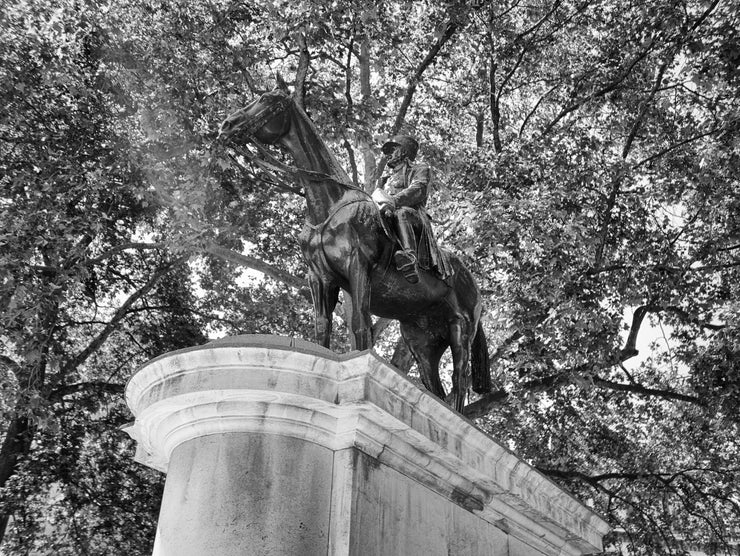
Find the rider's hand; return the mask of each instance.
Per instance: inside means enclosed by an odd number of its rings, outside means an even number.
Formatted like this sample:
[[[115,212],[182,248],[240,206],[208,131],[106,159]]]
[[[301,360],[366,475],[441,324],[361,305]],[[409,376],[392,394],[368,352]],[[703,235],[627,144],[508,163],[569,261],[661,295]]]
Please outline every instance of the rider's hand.
[[[387,217],[391,216],[393,213],[393,209],[390,205],[386,205],[382,207],[381,212],[382,216]]]

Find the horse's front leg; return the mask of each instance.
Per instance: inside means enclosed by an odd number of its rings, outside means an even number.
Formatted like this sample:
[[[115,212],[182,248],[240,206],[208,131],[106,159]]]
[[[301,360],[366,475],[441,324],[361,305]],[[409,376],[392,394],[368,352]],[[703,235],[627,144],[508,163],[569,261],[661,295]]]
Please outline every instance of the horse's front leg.
[[[353,350],[364,350],[372,348],[372,323],[370,315],[370,268],[368,263],[360,258],[357,254],[353,252],[349,267],[349,283],[352,302],[352,312],[350,324],[351,332],[351,345]]]
[[[309,271],[309,283],[313,301],[315,317],[315,334],[317,343],[325,347],[329,348],[332,328],[333,312],[336,306],[338,299],[339,287],[326,284],[320,280],[318,276],[313,272]]]

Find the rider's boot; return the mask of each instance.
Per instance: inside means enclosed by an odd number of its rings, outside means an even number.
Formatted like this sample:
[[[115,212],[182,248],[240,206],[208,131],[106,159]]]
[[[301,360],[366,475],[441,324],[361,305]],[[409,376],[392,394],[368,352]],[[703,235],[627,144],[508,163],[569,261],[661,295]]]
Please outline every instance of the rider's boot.
[[[397,214],[399,237],[400,242],[403,249],[398,251],[394,255],[394,260],[397,268],[404,276],[408,282],[414,284],[419,281],[419,277],[417,268],[416,249],[416,240],[414,231],[412,226],[404,213],[400,212]]]

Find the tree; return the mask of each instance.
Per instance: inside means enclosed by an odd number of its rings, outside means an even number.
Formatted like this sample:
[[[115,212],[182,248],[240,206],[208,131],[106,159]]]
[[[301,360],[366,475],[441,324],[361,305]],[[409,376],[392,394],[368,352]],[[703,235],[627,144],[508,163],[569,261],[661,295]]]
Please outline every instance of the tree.
[[[622,549],[637,554],[680,553],[686,541],[720,548],[736,534],[740,518],[738,483],[738,202],[738,6],[736,0],[620,3],[567,0],[491,3],[385,1],[369,5],[356,2],[131,2],[119,5],[15,0],[2,16],[1,224],[2,442],[0,449],[0,512],[13,520],[2,546],[6,553],[145,553],[152,540],[162,478],[131,462],[131,443],[115,430],[129,418],[120,396],[126,379],[148,358],[222,334],[278,333],[311,338],[311,308],[296,244],[304,202],[292,183],[249,165],[242,152],[214,145],[218,122],[274,83],[273,72],[281,71],[355,181],[371,190],[385,163],[375,155],[384,136],[403,130],[421,137],[423,154],[437,170],[438,184],[431,207],[438,236],[473,268],[484,289],[494,391],[472,400],[466,411],[481,425],[621,528]],[[416,378],[395,327],[376,322],[377,350]],[[68,524],[64,535],[50,535],[43,521]],[[340,326],[332,348],[347,350],[346,333]],[[661,332],[650,349],[643,339]]]

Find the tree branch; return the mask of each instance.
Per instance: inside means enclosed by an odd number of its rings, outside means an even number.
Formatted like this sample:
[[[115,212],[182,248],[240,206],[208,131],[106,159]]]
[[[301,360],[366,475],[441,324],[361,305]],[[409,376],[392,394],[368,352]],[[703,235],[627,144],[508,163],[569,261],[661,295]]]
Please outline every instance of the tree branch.
[[[489,413],[493,408],[502,404],[508,401],[510,395],[505,389],[500,389],[495,391],[489,392],[476,401],[465,406],[462,413],[467,417],[471,419],[482,417]]]
[[[88,259],[87,264],[96,264],[107,258],[112,256],[119,252],[131,249],[136,250],[144,250],[165,249],[167,244],[161,243],[131,242],[128,243],[120,244],[104,252],[98,256],[91,259]]]
[[[543,135],[548,134],[563,117],[583,106],[586,102],[605,95],[618,88],[621,83],[627,78],[640,61],[644,59],[652,49],[653,41],[644,50],[637,54],[623,70],[611,81],[596,91],[564,107],[560,112],[543,130]]]
[[[650,397],[656,397],[673,401],[682,401],[702,406],[706,404],[701,398],[665,389],[647,387],[637,383],[622,383],[609,380],[593,375],[588,375],[588,378],[575,381],[573,377],[582,375],[589,370],[590,365],[585,365],[580,368],[575,369],[570,373],[564,372],[523,383],[520,389],[534,392],[574,385],[582,388],[584,382],[599,388],[635,394]],[[503,388],[484,395],[479,399],[464,408],[463,413],[466,417],[473,418],[483,417],[495,407],[507,402],[511,394]]]
[[[130,308],[140,299],[152,290],[158,282],[174,268],[188,259],[190,255],[186,255],[176,259],[157,270],[149,279],[145,284],[132,294],[128,298],[118,309],[108,323],[98,335],[92,340],[84,350],[70,360],[63,366],[59,376],[63,377],[71,371],[77,368],[93,353],[99,348],[116,329],[119,324],[127,315]]]
[[[670,313],[675,315],[685,322],[699,327],[704,329],[716,331],[721,330],[727,327],[727,324],[712,323],[693,317],[685,310],[677,306],[666,306],[650,305],[644,307],[647,312],[658,313],[663,312]]]
[[[666,70],[668,66],[675,56],[671,55],[661,65],[657,71],[655,80],[652,88],[647,98],[641,104],[639,110],[626,141],[621,154],[622,159],[626,159],[630,151],[640,125],[647,111],[648,106],[655,96],[662,81]]]
[[[343,132],[342,135],[342,144],[345,149],[347,153],[351,171],[352,182],[355,186],[359,186],[359,182],[358,169],[354,151],[351,144]]]
[[[412,75],[403,98],[402,102],[391,130],[390,135],[394,135],[399,132],[403,124],[407,112],[416,89],[426,69],[431,65],[442,48],[451,38],[459,27],[456,23],[450,20],[446,24],[443,32],[434,43],[425,57],[417,67]]]
[[[686,402],[701,406],[705,405],[704,401],[698,397],[684,394],[670,390],[646,387],[636,383],[625,384],[609,380],[594,376],[593,381],[594,386],[617,391],[629,392],[640,395],[657,397],[665,399]]]
[[[602,262],[604,250],[607,242],[609,229],[612,219],[612,213],[621,184],[622,174],[621,170],[612,182],[612,186],[605,211],[604,220],[600,232],[600,238],[594,258],[594,267],[598,268]]]
[[[411,78],[407,87],[398,112],[389,133],[390,136],[396,135],[400,130],[403,124],[414,94],[419,83],[426,69],[431,65],[442,48],[452,37],[458,28],[458,24],[451,20],[446,23],[445,29],[434,43],[425,57],[416,68]],[[376,168],[376,172],[373,181],[376,184],[385,168],[385,157],[382,157]]]
[[[347,52],[344,95],[347,102],[347,108],[345,112],[345,128],[350,126],[350,119],[354,117],[354,103],[351,92],[351,79],[352,75],[351,66],[351,60],[353,53],[353,47],[355,39],[354,32],[351,37]],[[350,165],[353,185],[359,186],[358,170],[354,150],[344,131],[342,131],[343,145],[347,152]]]
[[[103,381],[91,381],[61,386],[53,390],[49,395],[50,402],[60,402],[64,397],[79,393],[90,391],[95,391],[99,393],[122,394],[126,385],[113,383]]]
[[[633,165],[632,168],[636,169],[657,159],[680,147],[692,142],[725,130],[724,126],[718,126],[708,131],[691,137],[690,137],[662,150],[655,154],[648,157]]]
[[[295,81],[294,99],[296,104],[301,110],[305,110],[305,85],[310,62],[310,53],[307,44],[305,34],[300,32],[297,39],[299,48],[299,58]]]
[[[484,129],[485,119],[485,110],[478,110],[480,111],[470,114],[474,116],[476,124],[475,126],[476,130],[476,148],[483,148]]]
[[[537,110],[546,97],[556,90],[562,83],[559,82],[547,91],[540,97],[531,110],[524,119],[520,127],[519,131],[519,135],[522,136],[525,128],[529,121]]]
[[[371,330],[371,334],[373,345],[377,340],[390,325],[393,321],[393,319],[381,317],[372,325]]]
[[[491,66],[489,72],[489,86],[490,90],[489,97],[489,103],[492,121],[492,129],[494,149],[496,153],[500,153],[502,150],[502,146],[500,136],[500,115],[499,94],[497,94],[495,76],[497,66],[492,57],[491,62]]]
[[[363,36],[360,43],[360,52],[358,58],[359,61],[361,101],[366,107],[371,98],[370,43],[367,36]],[[366,191],[370,193],[374,190],[376,183],[375,177],[377,172],[377,167],[375,155],[369,142],[364,134],[360,134],[359,140],[363,158],[364,172],[364,187]]]
[[[0,448],[0,487],[4,487],[10,478],[14,475],[16,466],[20,457],[24,456],[30,449],[32,437],[29,420],[25,414],[11,419],[7,427],[5,437]],[[9,520],[11,514],[3,512],[0,515],[0,544],[3,541]]]
[[[8,368],[17,378],[20,373],[21,367],[15,360],[0,353],[0,366],[4,366]]]
[[[636,356],[640,353],[636,348],[637,337],[644,318],[650,310],[650,306],[639,306],[634,312],[633,318],[628,337],[620,353],[619,362],[621,363],[632,357]]]
[[[569,470],[555,469],[536,466],[535,468],[542,473],[551,477],[555,477],[565,479],[579,479],[591,483],[595,483],[614,479],[635,480],[653,478],[661,480],[666,477],[670,477],[674,473],[655,473],[633,472],[618,472],[604,473],[596,475],[591,475],[575,470]]]
[[[514,65],[509,72],[505,75],[503,79],[496,95],[496,103],[498,104],[500,100],[503,90],[519,67],[527,51],[525,46],[523,46],[517,57],[517,59]]]
[[[310,291],[306,286],[306,281],[291,274],[279,268],[264,262],[259,259],[239,253],[235,251],[218,245],[214,243],[211,243],[203,249],[207,253],[220,258],[260,272],[273,279],[299,290],[299,292],[305,299],[311,299]]]
[[[517,330],[506,338],[497,346],[495,351],[491,355],[489,359],[489,363],[491,366],[507,352],[509,347],[515,343],[523,337],[523,333]]]
[[[555,0],[552,5],[549,11],[541,18],[531,27],[518,35],[518,38],[523,38],[527,35],[535,31],[541,27],[547,19],[549,19],[552,15],[559,7],[562,2],[559,0]]]

